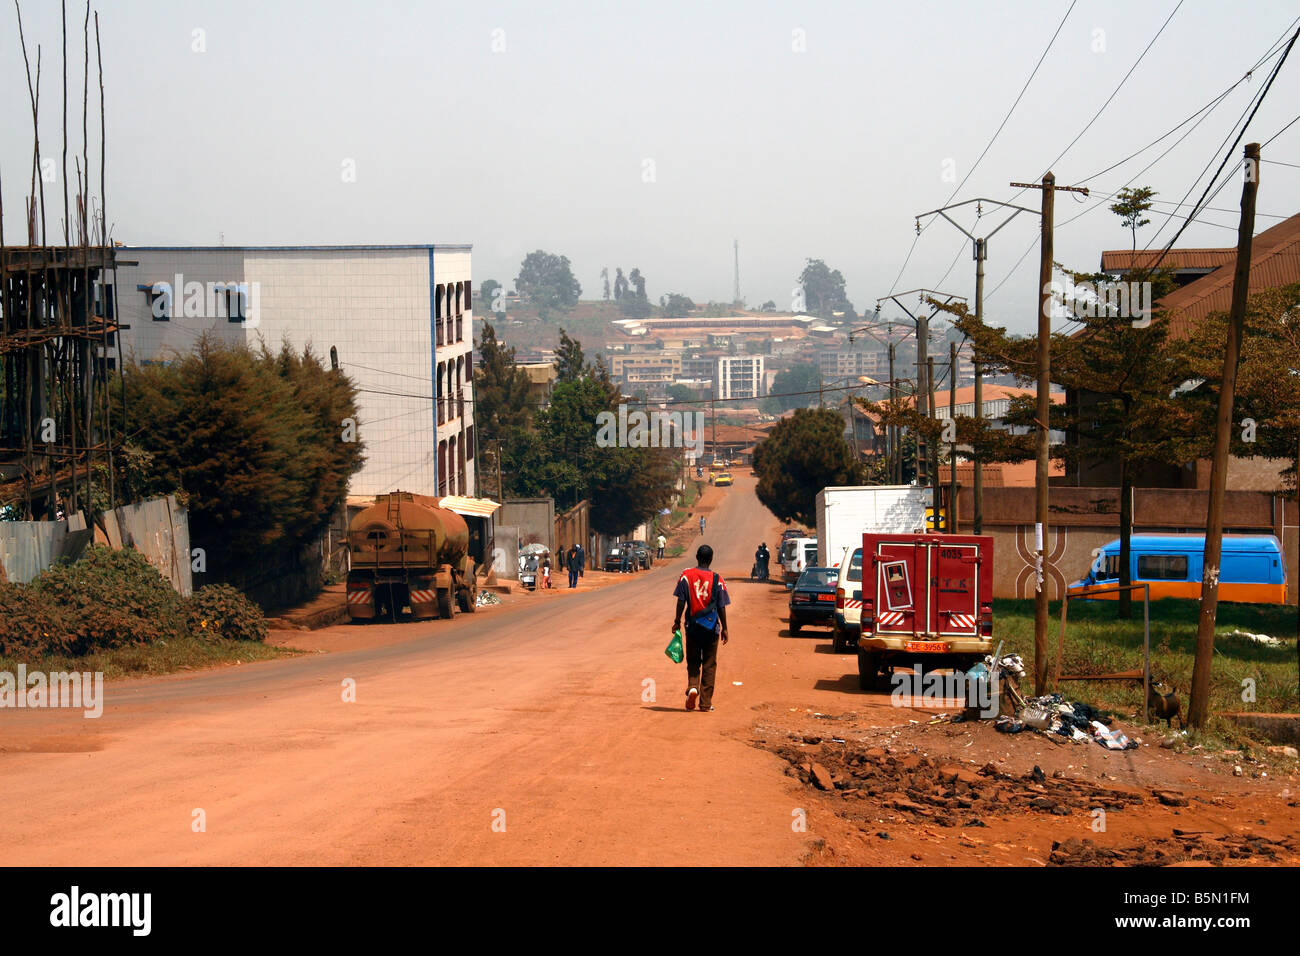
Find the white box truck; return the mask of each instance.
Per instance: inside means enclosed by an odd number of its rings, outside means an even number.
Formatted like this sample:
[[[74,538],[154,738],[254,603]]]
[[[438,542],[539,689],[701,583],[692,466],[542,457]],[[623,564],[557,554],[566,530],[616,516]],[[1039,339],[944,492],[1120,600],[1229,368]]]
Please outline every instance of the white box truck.
[[[924,486],[904,485],[885,486],[851,486],[827,487],[818,492],[815,500],[819,566],[836,567],[842,562],[845,550],[860,547],[863,533],[920,533],[925,530],[926,510],[930,505],[932,489]]]

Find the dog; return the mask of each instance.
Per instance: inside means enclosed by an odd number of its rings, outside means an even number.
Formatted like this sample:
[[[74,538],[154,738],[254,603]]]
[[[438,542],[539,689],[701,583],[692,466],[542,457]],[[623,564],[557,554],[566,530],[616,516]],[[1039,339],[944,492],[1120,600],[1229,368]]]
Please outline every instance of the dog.
[[[1172,721],[1177,717],[1181,729],[1184,725],[1181,713],[1181,703],[1175,688],[1171,685],[1162,681],[1155,681],[1150,684],[1147,701],[1149,714],[1157,720],[1164,720],[1172,727]]]

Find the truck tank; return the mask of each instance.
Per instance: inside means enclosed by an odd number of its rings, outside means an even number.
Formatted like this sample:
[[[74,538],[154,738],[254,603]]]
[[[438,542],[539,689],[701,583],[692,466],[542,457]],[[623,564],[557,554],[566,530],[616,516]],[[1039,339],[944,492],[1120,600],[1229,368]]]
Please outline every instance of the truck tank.
[[[395,621],[408,605],[413,618],[452,617],[456,605],[466,613],[475,610],[477,591],[473,562],[468,556],[469,534],[466,522],[460,515],[437,506],[437,500],[400,491],[378,496],[374,504],[358,513],[349,524],[348,539],[350,566],[347,582],[347,609],[352,620],[366,620],[390,615]]]

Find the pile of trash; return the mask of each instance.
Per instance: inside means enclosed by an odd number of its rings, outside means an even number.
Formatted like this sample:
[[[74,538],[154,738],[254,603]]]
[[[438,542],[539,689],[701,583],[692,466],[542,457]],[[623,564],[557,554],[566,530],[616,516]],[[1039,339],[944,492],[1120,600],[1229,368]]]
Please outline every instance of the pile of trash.
[[[477,595],[476,602],[476,607],[480,607],[503,604],[501,600],[495,593],[485,590],[480,590]]]
[[[1029,730],[1058,735],[1076,743],[1094,741],[1110,750],[1123,750],[1136,749],[1139,745],[1117,729],[1108,726],[1108,720],[1087,703],[1067,701],[1059,692],[1026,700],[1015,716],[1003,714],[995,720],[994,729],[1000,732],[1014,734]]]

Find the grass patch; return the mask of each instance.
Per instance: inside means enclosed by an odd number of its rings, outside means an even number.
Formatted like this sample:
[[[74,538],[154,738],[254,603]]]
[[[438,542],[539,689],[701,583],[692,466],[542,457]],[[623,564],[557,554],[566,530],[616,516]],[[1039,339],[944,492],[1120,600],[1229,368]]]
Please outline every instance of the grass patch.
[[[296,655],[298,651],[268,646],[257,641],[237,640],[217,640],[182,637],[97,651],[79,656],[54,655],[25,657],[0,656],[0,671],[15,672],[20,662],[30,671],[62,672],[81,671],[102,672],[107,680],[144,676],[154,676],[240,662],[245,663]]]
[[[1250,740],[1238,726],[1216,715],[1221,711],[1297,712],[1296,609],[1290,606],[1223,603],[1218,608],[1214,659],[1211,674],[1211,718],[1205,730],[1191,739],[1209,746],[1247,744]],[[1061,673],[1086,674],[1140,669],[1142,664],[1143,626],[1141,601],[1134,601],[1132,621],[1117,619],[1115,601],[1070,601]],[[1150,618],[1152,675],[1175,685],[1186,712],[1193,668],[1199,601],[1183,599],[1164,599],[1151,602]],[[1003,651],[1021,654],[1032,674],[1034,642],[1033,600],[994,600],[995,642],[1003,641]],[[1061,684],[1063,694],[1141,720],[1142,688],[1131,681],[1072,681]],[[1060,631],[1060,601],[1049,602],[1049,677],[1055,660]],[[1234,630],[1265,634],[1282,640],[1281,646],[1270,647],[1241,636],[1228,636]],[[1243,703],[1242,696],[1246,680],[1254,681],[1255,701]]]

